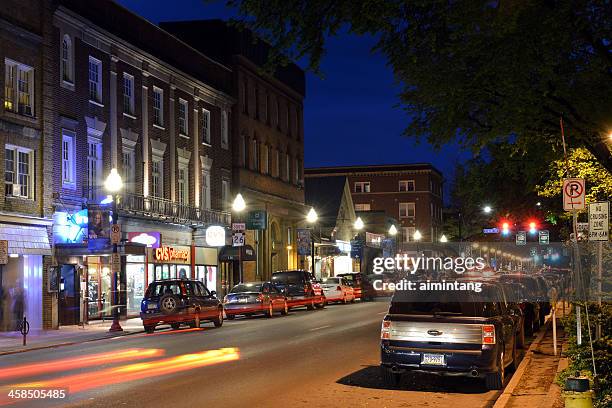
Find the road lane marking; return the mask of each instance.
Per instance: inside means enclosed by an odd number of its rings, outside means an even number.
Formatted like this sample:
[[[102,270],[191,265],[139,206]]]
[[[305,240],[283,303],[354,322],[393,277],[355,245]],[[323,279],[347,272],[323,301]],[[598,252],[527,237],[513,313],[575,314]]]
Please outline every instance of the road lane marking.
[[[327,328],[331,327],[331,325],[326,325],[324,326],[317,327],[315,328],[309,329],[309,331],[314,331]]]

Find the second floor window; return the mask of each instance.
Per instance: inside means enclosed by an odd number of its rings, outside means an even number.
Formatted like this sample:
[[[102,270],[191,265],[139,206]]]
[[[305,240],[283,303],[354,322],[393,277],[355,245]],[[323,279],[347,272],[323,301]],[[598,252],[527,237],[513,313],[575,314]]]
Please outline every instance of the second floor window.
[[[210,116],[210,111],[203,109],[202,112],[201,124],[202,138],[202,142],[206,144],[211,145],[211,141]]]
[[[285,156],[285,180],[288,181],[290,180],[291,174],[290,170],[291,164],[291,159],[289,154],[287,153]]]
[[[69,83],[73,83],[73,76],[72,74],[73,70],[72,47],[72,43],[71,39],[68,35],[64,35],[61,46],[61,72],[62,80]]]
[[[254,139],[252,142],[252,153],[253,151],[252,158],[252,164],[253,170],[259,171],[259,152],[257,140]]]
[[[264,175],[269,173],[269,148],[267,145],[263,145],[262,150],[262,166],[261,171]]]
[[[275,170],[274,173],[274,177],[280,177],[280,152],[279,150],[275,150],[275,155],[274,166]]]
[[[403,202],[405,203],[399,203],[399,217],[402,218],[414,218],[415,216],[415,203],[409,203]]]
[[[96,189],[101,186],[102,166],[102,143],[91,138],[88,142],[87,171],[88,198],[91,200],[95,200],[97,196]]]
[[[179,98],[178,120],[179,128],[179,133],[183,135],[188,135],[188,102]]]
[[[227,111],[223,110],[222,109],[221,116],[221,147],[225,149],[229,149],[229,126],[228,115]]]
[[[210,170],[206,169],[203,169],[202,182],[202,209],[211,209],[211,181]]]
[[[163,126],[163,90],[154,86],[153,91],[153,124],[159,126]]]
[[[178,172],[178,202],[181,204],[186,204],[189,202],[188,177],[188,170],[186,166],[180,166]]]
[[[33,177],[34,171],[34,155],[33,150],[10,145],[6,145],[5,150],[5,196],[20,197],[30,199],[34,199]]]
[[[371,204],[369,203],[359,203],[355,204],[355,211],[371,211]]]
[[[227,211],[229,209],[230,205],[230,184],[229,180],[223,179],[222,182],[222,209]]]
[[[95,58],[90,56],[89,59],[89,100],[100,103],[102,102],[102,65],[101,61]]]
[[[409,242],[414,241],[414,235],[416,232],[416,228],[414,227],[403,227],[402,230],[402,236],[403,242]]]
[[[369,193],[370,191],[370,182],[355,182],[354,185],[354,192],[357,193]]]
[[[123,110],[125,114],[133,115],[135,110],[134,82],[134,76],[124,73],[123,78]]]
[[[135,162],[134,158],[135,154],[134,150],[130,149],[124,149],[122,155],[123,182],[125,191],[133,193],[135,185]]]
[[[74,132],[62,129],[62,188],[70,188],[74,189],[77,185],[75,180],[76,176],[75,166],[76,162],[75,149],[75,136]]]
[[[163,162],[160,158],[156,159],[154,158],[152,161],[152,167],[151,178],[152,186],[151,195],[154,197],[163,198],[164,194],[163,193]]]
[[[413,180],[400,180],[399,183],[399,191],[402,192],[408,192],[415,191],[415,181]]]
[[[5,58],[5,95],[4,108],[9,111],[15,112],[23,115],[34,116],[34,69],[28,66]]]

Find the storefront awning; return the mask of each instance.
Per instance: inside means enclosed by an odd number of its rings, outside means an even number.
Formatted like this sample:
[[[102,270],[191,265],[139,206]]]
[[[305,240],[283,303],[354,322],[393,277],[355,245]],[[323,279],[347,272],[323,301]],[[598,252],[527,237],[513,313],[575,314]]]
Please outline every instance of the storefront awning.
[[[219,254],[219,261],[239,261],[237,260],[246,261],[255,261],[257,257],[254,249],[249,245],[239,247],[235,247],[227,245],[222,247]]]
[[[0,240],[4,240],[8,241],[8,252],[12,254],[29,255],[51,255],[52,253],[47,231],[46,227],[20,225],[0,224]]]

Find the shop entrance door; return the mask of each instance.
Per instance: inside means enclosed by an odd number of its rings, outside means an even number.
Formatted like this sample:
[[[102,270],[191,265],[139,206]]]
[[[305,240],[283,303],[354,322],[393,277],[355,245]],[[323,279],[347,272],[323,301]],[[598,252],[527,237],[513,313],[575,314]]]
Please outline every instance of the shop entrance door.
[[[62,265],[60,269],[60,281],[59,304],[59,321],[60,325],[75,325],[79,323],[80,295],[79,278],[75,266],[71,265]]]

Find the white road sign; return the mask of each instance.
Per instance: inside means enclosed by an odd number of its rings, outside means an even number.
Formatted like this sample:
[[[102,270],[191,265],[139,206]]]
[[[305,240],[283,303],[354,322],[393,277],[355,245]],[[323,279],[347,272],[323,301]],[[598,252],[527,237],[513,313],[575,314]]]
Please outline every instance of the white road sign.
[[[581,210],[585,209],[585,179],[569,178],[571,179],[565,179],[563,183],[563,207],[565,211],[572,211]]]
[[[244,223],[232,223],[232,230],[235,231],[245,231],[246,229],[246,224]]]
[[[234,232],[232,235],[232,246],[237,247],[246,245],[245,244],[245,234],[242,232]]]
[[[119,224],[112,224],[111,227],[111,244],[119,244],[121,240],[121,225]]]
[[[609,202],[597,202],[589,204],[589,241],[609,241],[609,220],[610,216],[609,211]]]

